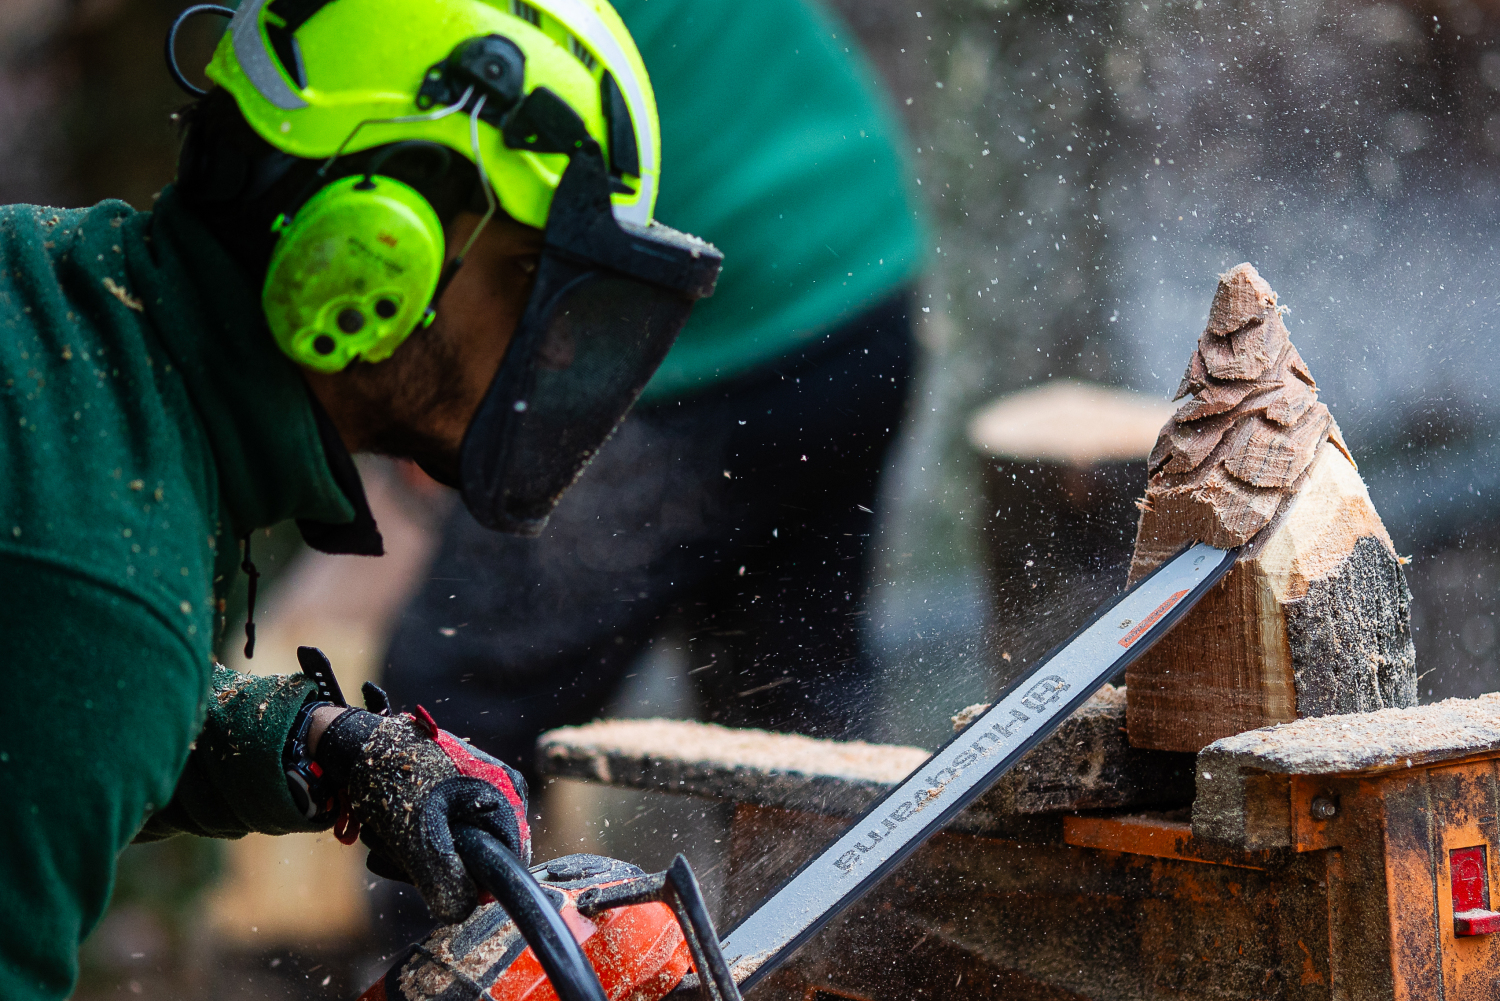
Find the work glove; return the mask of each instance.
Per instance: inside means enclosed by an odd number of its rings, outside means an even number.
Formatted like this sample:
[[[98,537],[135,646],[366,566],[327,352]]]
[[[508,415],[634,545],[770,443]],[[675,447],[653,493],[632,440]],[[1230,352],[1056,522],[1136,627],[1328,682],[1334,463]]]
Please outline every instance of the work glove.
[[[374,873],[414,884],[434,916],[445,924],[463,921],[481,901],[481,894],[455,850],[452,829],[458,823],[478,827],[496,836],[527,865],[531,849],[524,778],[516,770],[441,729],[420,705],[414,714],[390,715],[352,708],[339,715],[319,739],[315,759],[337,799],[335,833],[347,844],[359,837],[372,849],[367,864]]]

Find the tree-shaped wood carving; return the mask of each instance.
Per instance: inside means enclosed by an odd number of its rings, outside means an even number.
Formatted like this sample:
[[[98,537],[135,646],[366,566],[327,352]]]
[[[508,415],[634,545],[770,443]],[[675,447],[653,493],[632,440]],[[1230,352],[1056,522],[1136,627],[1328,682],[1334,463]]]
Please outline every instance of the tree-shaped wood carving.
[[[1290,339],[1274,292],[1250,264],[1241,264],[1220,278],[1208,319],[1177,395],[1190,397],[1163,428],[1151,458],[1130,576],[1133,583],[1191,541],[1227,548],[1249,544],[1225,580],[1176,628],[1127,672],[1129,737],[1134,746],[1195,752],[1219,737],[1290,719],[1416,704],[1416,675],[1410,623],[1410,594],[1395,550],[1328,408],[1318,400],[1315,381]]]

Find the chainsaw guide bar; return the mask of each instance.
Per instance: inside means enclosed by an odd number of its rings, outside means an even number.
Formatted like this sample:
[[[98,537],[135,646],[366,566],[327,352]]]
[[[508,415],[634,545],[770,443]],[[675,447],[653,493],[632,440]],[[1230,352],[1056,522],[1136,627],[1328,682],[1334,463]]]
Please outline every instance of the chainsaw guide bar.
[[[1106,607],[1011,686],[992,705],[764,901],[724,938],[722,951],[741,989],[747,990],[782,963],[825,924],[848,907],[995,782],[1109,680],[1132,663],[1172,627],[1230,570],[1240,552],[1199,543],[1187,547]]]
[[[1138,658],[1197,604],[1244,552],[1197,544],[1185,549],[1116,599],[1006,690],[998,700],[766,899],[720,943],[692,868],[680,854],[667,871],[650,876],[629,863],[587,854],[563,856],[528,870],[493,834],[461,824],[454,827],[454,845],[472,878],[495,898],[458,925],[440,927],[404,952],[360,1001],[509,1001],[548,997],[561,1001],[620,1001],[624,998],[711,1001],[734,1001],[775,969],[830,920],[841,913],[992,785],[1104,684]],[[343,701],[322,655],[302,659],[324,693]]]

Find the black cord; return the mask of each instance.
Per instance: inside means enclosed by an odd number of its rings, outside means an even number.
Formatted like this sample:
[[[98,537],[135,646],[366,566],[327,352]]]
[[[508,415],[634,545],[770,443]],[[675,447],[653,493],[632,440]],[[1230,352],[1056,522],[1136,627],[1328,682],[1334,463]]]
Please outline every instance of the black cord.
[[[246,641],[244,652],[246,659],[252,659],[256,640],[254,623],[253,619],[256,601],[258,579],[261,574],[251,560],[251,533],[244,536],[244,556],[241,566],[242,571],[246,573],[248,578],[248,591],[247,614],[245,627]]]
[[[176,38],[181,27],[188,19],[198,14],[213,13],[232,18],[236,13],[234,9],[214,4],[198,4],[185,9],[174,21],[168,32],[165,44],[165,57],[168,71],[174,81],[179,87],[192,96],[201,98],[207,95],[208,91],[199,87],[188,80],[181,70],[176,60],[175,49]]]
[[[434,159],[434,166],[425,171],[425,176],[436,179],[447,175],[453,156],[445,145],[425,140],[404,140],[377,148],[366,164],[363,170],[364,177],[360,184],[370,184],[374,175],[380,174],[388,161],[395,156],[417,151],[426,153]]]

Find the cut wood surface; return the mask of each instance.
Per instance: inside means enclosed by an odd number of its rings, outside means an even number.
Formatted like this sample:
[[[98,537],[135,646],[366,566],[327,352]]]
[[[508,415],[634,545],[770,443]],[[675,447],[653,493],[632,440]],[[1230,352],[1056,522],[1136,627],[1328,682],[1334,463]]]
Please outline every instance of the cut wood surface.
[[[538,743],[538,760],[541,773],[627,787],[706,796],[736,802],[840,816],[857,815],[896,785],[930,756],[923,748],[827,740],[677,720],[610,720],[547,732]],[[1028,754],[1001,781],[954,822],[953,829],[987,834],[1017,833],[1016,818],[1078,810],[1169,804],[1184,805],[1191,799],[1192,758],[1130,749],[1123,732],[1125,700],[1122,690],[1106,687]]]
[[[1150,454],[1162,423],[1174,410],[1169,402],[1131,391],[1071,380],[1057,380],[1039,387],[1010,394],[981,409],[971,420],[967,432],[972,446],[982,454],[1001,458],[1082,464],[1110,461],[1142,460]]]
[[[1242,264],[1223,276],[1178,395],[1192,395],[1164,426],[1149,462],[1150,476],[1141,511],[1129,580],[1137,580],[1185,545],[1198,541],[1227,548],[1255,542],[1214,592],[1127,673],[1130,741],[1136,746],[1193,752],[1222,737],[1301,716],[1370,711],[1416,702],[1415,659],[1410,627],[1410,596],[1397,555],[1328,409],[1316,398],[1316,382],[1287,336],[1275,294],[1250,264]]]

